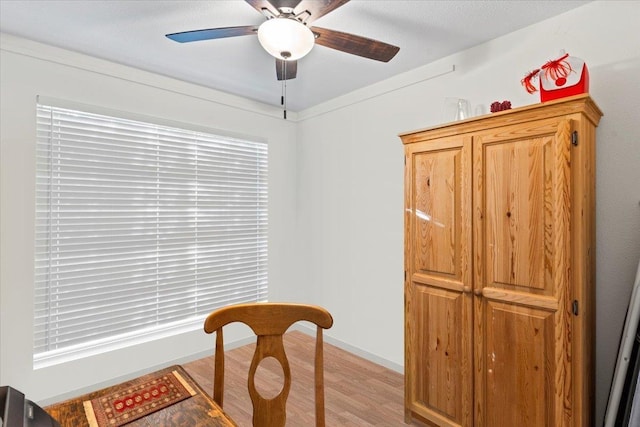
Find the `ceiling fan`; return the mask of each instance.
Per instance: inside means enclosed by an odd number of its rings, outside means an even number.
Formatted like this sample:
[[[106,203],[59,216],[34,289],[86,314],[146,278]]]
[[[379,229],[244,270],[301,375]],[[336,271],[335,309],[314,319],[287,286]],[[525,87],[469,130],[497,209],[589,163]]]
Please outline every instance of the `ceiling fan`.
[[[399,50],[399,47],[371,39],[351,34],[323,28],[308,26],[314,21],[348,2],[350,0],[244,0],[266,17],[267,21],[258,26],[244,26],[213,28],[167,34],[167,38],[181,43],[249,35],[256,35],[264,49],[276,59],[276,75],[278,80],[287,80],[295,78],[297,73],[297,61],[309,52],[315,44],[378,61],[387,62],[393,58]]]

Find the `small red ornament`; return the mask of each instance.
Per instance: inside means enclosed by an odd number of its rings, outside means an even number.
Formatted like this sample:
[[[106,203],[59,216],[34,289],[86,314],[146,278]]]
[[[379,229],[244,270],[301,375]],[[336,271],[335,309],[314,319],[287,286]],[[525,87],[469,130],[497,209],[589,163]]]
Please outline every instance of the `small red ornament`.
[[[537,91],[537,89],[534,84],[533,81],[538,78],[538,75],[540,71],[540,69],[535,69],[527,74],[521,81],[521,83],[525,88],[528,93],[531,94]]]
[[[506,110],[511,109],[512,106],[510,101],[506,100],[502,102],[497,101],[493,102],[490,107],[492,113]]]

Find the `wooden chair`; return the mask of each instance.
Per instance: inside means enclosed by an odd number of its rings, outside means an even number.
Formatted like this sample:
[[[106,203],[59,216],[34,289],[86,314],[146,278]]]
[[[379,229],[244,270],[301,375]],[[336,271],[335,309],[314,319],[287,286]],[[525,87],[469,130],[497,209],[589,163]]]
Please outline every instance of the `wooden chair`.
[[[283,343],[283,335],[291,325],[299,321],[308,321],[316,324],[315,375],[316,426],[321,427],[325,426],[323,371],[323,330],[332,327],[333,319],[329,312],[318,306],[288,303],[249,303],[229,306],[212,312],[205,320],[204,329],[206,333],[216,333],[214,371],[214,389],[213,398],[222,408],[223,404],[224,380],[224,370],[223,327],[229,323],[240,322],[250,327],[257,336],[256,347],[248,374],[248,387],[253,407],[253,427],[277,427],[285,425],[286,415],[286,401],[291,387],[291,374]],[[279,394],[269,399],[262,397],[256,388],[255,375],[260,362],[267,357],[272,357],[280,363],[284,374],[284,384]]]

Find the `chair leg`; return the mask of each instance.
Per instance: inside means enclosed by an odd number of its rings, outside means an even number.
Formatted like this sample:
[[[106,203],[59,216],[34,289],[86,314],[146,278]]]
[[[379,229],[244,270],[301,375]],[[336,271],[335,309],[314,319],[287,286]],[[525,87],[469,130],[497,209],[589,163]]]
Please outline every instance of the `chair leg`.
[[[323,337],[322,328],[318,326],[317,328],[316,341],[315,368],[315,389],[316,411],[316,427],[325,427],[324,395],[323,366]]]
[[[224,353],[223,334],[222,327],[216,331],[216,338],[214,370],[214,384],[213,397],[217,404],[222,408],[223,406],[224,382]]]

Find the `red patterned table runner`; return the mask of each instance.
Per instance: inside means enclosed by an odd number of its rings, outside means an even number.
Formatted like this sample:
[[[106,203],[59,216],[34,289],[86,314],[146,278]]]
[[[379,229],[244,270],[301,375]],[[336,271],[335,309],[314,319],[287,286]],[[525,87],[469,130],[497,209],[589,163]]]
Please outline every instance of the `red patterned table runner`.
[[[119,391],[97,398],[83,402],[88,422],[91,427],[118,427],[176,403],[196,394],[196,392],[178,372],[174,370],[146,381],[124,387]]]

